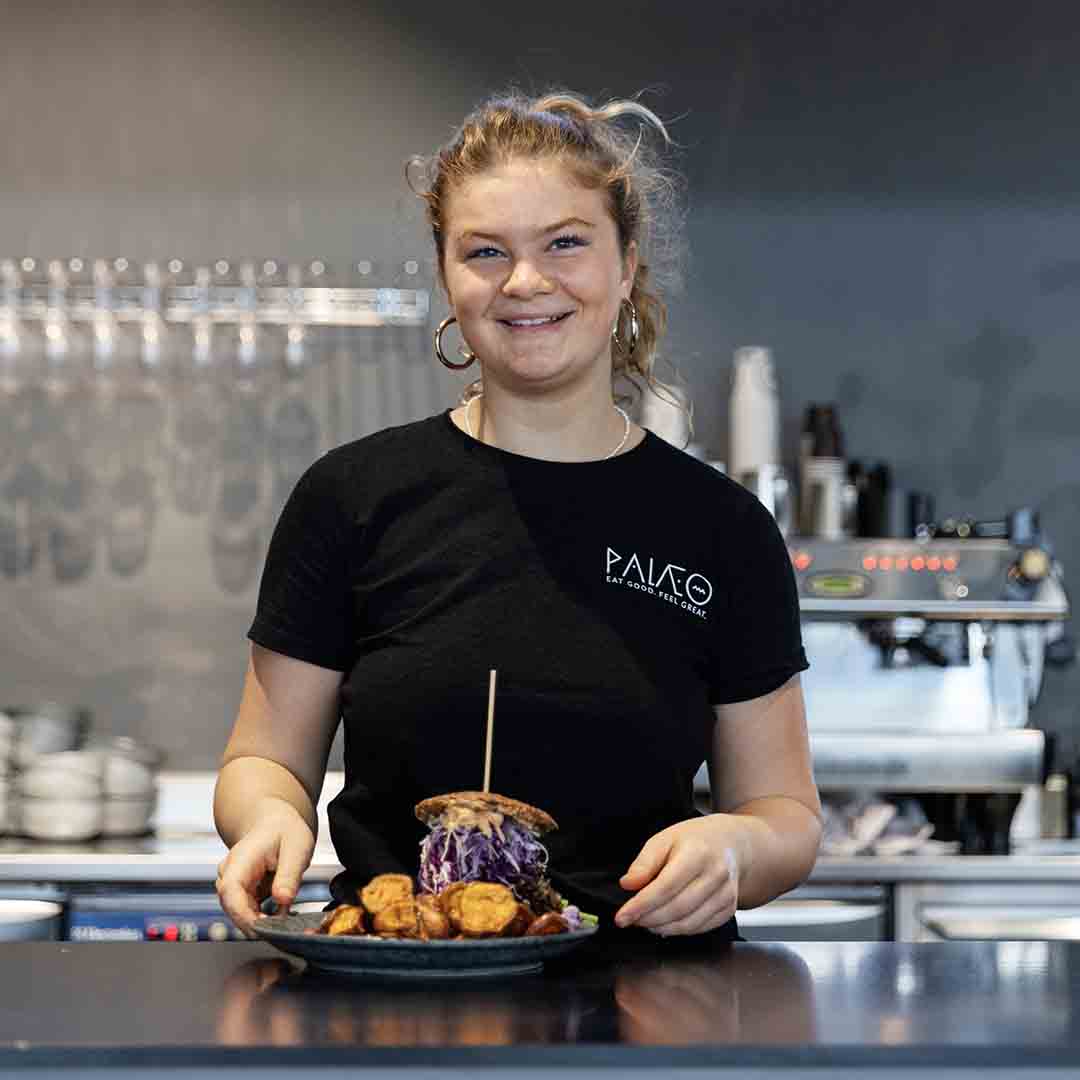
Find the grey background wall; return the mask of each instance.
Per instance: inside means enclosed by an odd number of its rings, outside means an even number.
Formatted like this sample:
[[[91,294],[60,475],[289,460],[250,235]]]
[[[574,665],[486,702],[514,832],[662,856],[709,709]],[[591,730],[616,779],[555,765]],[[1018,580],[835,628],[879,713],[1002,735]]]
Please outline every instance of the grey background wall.
[[[0,254],[212,258],[248,255],[374,261],[382,284],[400,284],[403,259],[427,254],[420,210],[403,182],[403,161],[438,144],[483,94],[513,81],[529,90],[561,83],[601,97],[647,90],[644,100],[670,119],[689,186],[684,291],[673,297],[668,352],[693,392],[700,441],[723,457],[729,357],[741,343],[772,345],[780,375],[789,440],[807,401],[836,400],[852,456],[892,462],[899,485],[933,491],[940,509],[992,517],[1020,504],[1038,506],[1072,578],[1080,572],[1080,377],[1080,156],[1078,150],[1080,10],[1070,5],[797,3],[609,3],[463,13],[462,5],[137,3],[105,0],[95,4],[5,5],[0,53]],[[211,767],[220,753],[239,689],[254,586],[229,593],[214,584],[204,522],[171,512],[165,500],[147,569],[121,582],[99,569],[76,589],[47,588],[47,571],[0,581],[0,700],[70,695],[93,704],[103,729],[138,733],[164,747],[175,767]],[[357,375],[359,358],[400,354],[421,391],[349,401],[337,420],[319,411],[323,444],[448,405],[457,384],[428,372],[424,333],[392,344],[355,339],[328,342],[308,390],[321,411],[374,391]],[[1072,765],[1079,752],[1080,670],[1050,671],[1035,720],[1058,734],[1059,765]]]

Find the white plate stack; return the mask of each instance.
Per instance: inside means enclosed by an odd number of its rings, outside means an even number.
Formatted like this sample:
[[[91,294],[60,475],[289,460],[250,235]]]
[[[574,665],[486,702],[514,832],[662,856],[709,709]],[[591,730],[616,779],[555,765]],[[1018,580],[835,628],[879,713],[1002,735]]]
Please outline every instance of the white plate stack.
[[[58,841],[84,841],[102,834],[104,802],[103,794],[104,758],[98,753],[82,750],[71,750],[41,754],[27,763],[15,780],[19,799],[19,832],[34,839]]]
[[[95,826],[93,807],[81,805],[101,798],[94,794],[100,787],[100,765],[95,761],[81,761],[77,750],[91,722],[88,710],[55,702],[43,702],[33,706],[11,707],[6,711],[12,722],[10,768],[8,776],[8,832],[39,836],[26,830],[25,822],[29,818],[32,828],[41,828],[41,839],[84,839],[97,833],[87,833],[87,828]],[[50,831],[47,823],[66,814],[69,802],[74,804],[72,823]],[[55,767],[39,767],[42,760],[58,759]]]
[[[0,832],[17,833],[37,840],[77,842],[103,837],[135,836],[150,830],[157,801],[157,772],[161,755],[127,736],[84,738],[89,719],[86,711],[50,706],[0,713]]]
[[[157,800],[157,753],[127,737],[93,739],[82,749],[40,755],[18,774],[16,785],[19,797],[19,832],[34,839],[58,841],[81,841],[101,837],[119,837],[140,835],[150,829]]]
[[[127,836],[138,835],[149,830],[157,803],[157,772],[161,761],[158,752],[125,736],[91,740],[89,745],[103,756],[104,763],[103,786],[103,812],[102,835],[107,836]]]

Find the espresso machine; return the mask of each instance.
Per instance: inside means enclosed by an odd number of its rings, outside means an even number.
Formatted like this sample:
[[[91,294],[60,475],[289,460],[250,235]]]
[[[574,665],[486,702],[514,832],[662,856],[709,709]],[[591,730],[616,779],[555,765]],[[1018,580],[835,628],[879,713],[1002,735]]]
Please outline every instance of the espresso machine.
[[[799,591],[804,641],[811,668],[802,675],[815,776],[823,797],[862,791],[919,799],[938,839],[958,841],[963,853],[1007,852],[1009,823],[1024,788],[1044,781],[1049,750],[1045,733],[1030,724],[1030,710],[1038,696],[1046,663],[1068,663],[1074,652],[1063,628],[1070,609],[1061,568],[1032,511],[1018,511],[999,522],[973,523],[959,533],[908,539],[844,539],[788,538]]]

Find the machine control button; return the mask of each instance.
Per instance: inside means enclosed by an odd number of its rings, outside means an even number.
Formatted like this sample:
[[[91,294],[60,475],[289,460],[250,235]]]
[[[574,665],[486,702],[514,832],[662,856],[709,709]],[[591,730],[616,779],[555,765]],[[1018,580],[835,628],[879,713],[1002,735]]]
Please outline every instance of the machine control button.
[[[800,550],[793,553],[792,558],[793,565],[797,571],[804,571],[809,568],[813,560],[812,556],[804,550]]]
[[[1040,548],[1031,547],[1023,550],[1020,555],[1017,565],[1020,575],[1029,582],[1036,582],[1041,581],[1047,577],[1050,571],[1050,559],[1046,551]]]
[[[216,921],[210,924],[208,928],[208,936],[211,941],[219,942],[228,940],[229,934],[229,928],[224,922]]]
[[[965,600],[969,594],[969,586],[962,580],[952,576],[943,576],[939,581],[940,592],[943,599],[950,601]]]

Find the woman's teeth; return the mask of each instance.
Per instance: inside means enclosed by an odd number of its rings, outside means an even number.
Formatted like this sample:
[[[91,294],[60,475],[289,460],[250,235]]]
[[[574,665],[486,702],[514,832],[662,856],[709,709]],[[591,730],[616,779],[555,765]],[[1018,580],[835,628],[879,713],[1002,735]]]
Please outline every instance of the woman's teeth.
[[[560,315],[539,318],[507,320],[501,320],[506,325],[513,327],[527,327],[540,326],[560,321],[567,317],[571,313],[567,312]]]

